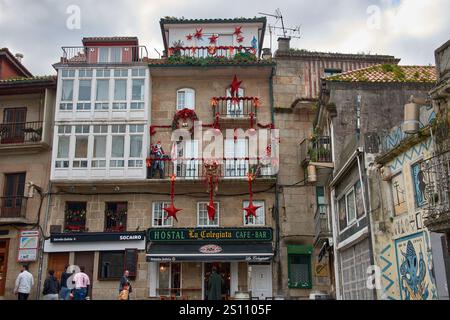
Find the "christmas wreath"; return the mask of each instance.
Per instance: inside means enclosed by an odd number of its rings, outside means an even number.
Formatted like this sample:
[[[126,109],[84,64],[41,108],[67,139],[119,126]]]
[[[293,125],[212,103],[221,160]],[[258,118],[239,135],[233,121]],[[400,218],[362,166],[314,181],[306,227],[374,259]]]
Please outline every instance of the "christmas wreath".
[[[177,112],[174,117],[172,123],[172,130],[175,130],[179,128],[179,120],[192,120],[192,122],[194,122],[198,120],[198,118],[194,110],[186,108]]]

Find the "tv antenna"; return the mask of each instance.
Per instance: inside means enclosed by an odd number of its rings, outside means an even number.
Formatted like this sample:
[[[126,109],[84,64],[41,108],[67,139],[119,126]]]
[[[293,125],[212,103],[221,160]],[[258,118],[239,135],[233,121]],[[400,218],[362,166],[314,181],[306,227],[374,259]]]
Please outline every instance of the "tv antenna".
[[[285,27],[284,22],[283,16],[280,9],[278,7],[275,11],[275,14],[264,13],[260,12],[257,14],[259,14],[275,18],[276,20],[274,24],[272,25],[270,24],[268,25],[270,37],[270,48],[272,51],[272,44],[273,34],[274,34],[279,37],[283,37],[296,38],[298,39],[301,38],[301,25],[294,27]],[[276,34],[278,30],[282,30],[282,35],[278,34]],[[280,21],[281,23],[281,27],[277,26]]]

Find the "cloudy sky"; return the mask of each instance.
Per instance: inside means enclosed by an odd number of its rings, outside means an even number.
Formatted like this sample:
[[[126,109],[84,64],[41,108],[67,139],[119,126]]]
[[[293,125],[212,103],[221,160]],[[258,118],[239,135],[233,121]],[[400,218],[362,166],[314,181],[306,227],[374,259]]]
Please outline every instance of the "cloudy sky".
[[[402,59],[400,64],[434,64],[434,50],[450,38],[450,20],[447,15],[450,10],[450,0],[280,0],[276,1],[254,0],[239,1],[227,0],[132,0],[0,0],[0,47],[7,47],[14,53],[19,52],[25,54],[24,63],[35,75],[56,73],[50,65],[59,60],[61,53],[61,46],[79,46],[83,36],[138,36],[141,44],[146,45],[152,56],[157,56],[155,49],[162,51],[163,46],[158,22],[161,17],[168,16],[191,18],[226,18],[259,16],[258,12],[274,13],[278,7],[283,14],[286,26],[293,27],[301,25],[301,38],[292,40],[292,46],[303,49],[329,52],[390,54]],[[80,10],[81,25],[79,29],[70,29],[66,26],[69,15],[66,10],[75,4]],[[269,37],[267,32],[265,47],[269,47]],[[271,25],[275,23],[274,18],[268,18]],[[277,42],[273,41],[274,50]]]

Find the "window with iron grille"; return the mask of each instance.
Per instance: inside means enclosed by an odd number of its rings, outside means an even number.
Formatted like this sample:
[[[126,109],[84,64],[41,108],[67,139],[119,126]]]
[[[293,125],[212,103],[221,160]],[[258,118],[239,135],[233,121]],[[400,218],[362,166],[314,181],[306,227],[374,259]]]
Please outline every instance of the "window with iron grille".
[[[126,231],[127,215],[127,202],[106,202],[105,219],[105,231],[114,232],[121,232]]]
[[[288,282],[288,288],[297,288],[308,289],[312,288],[311,262],[311,255],[307,254],[288,254],[288,275],[289,273]]]

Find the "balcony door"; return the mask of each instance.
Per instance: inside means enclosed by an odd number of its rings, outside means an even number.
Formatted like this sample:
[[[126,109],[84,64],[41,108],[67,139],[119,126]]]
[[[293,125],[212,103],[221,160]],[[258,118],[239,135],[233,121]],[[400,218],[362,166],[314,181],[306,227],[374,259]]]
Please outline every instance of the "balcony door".
[[[244,101],[240,100],[242,101],[235,102],[228,100],[227,103],[227,117],[236,118],[240,118],[244,116]],[[238,97],[240,98],[244,96],[244,90],[240,87],[238,90]],[[226,97],[231,97],[231,90],[229,87],[226,92]]]
[[[24,133],[26,118],[27,108],[8,108],[4,109],[3,120],[3,124],[0,131],[1,137],[1,143],[4,144],[23,143],[25,137]]]
[[[200,163],[199,159],[198,141],[194,140],[180,142],[176,145],[177,151],[176,149],[177,158],[181,158],[181,160],[174,161],[174,166],[176,169],[176,173],[177,177],[188,179],[194,179],[199,177],[199,171]]]
[[[12,174],[5,174],[5,183],[3,197],[1,202],[0,213],[0,217],[20,217],[22,209],[24,196],[25,181],[26,173],[16,173]]]
[[[249,171],[249,167],[247,158],[248,156],[248,139],[236,139],[238,140],[230,139],[226,139],[225,142],[224,155],[225,153],[225,177],[246,177]]]

